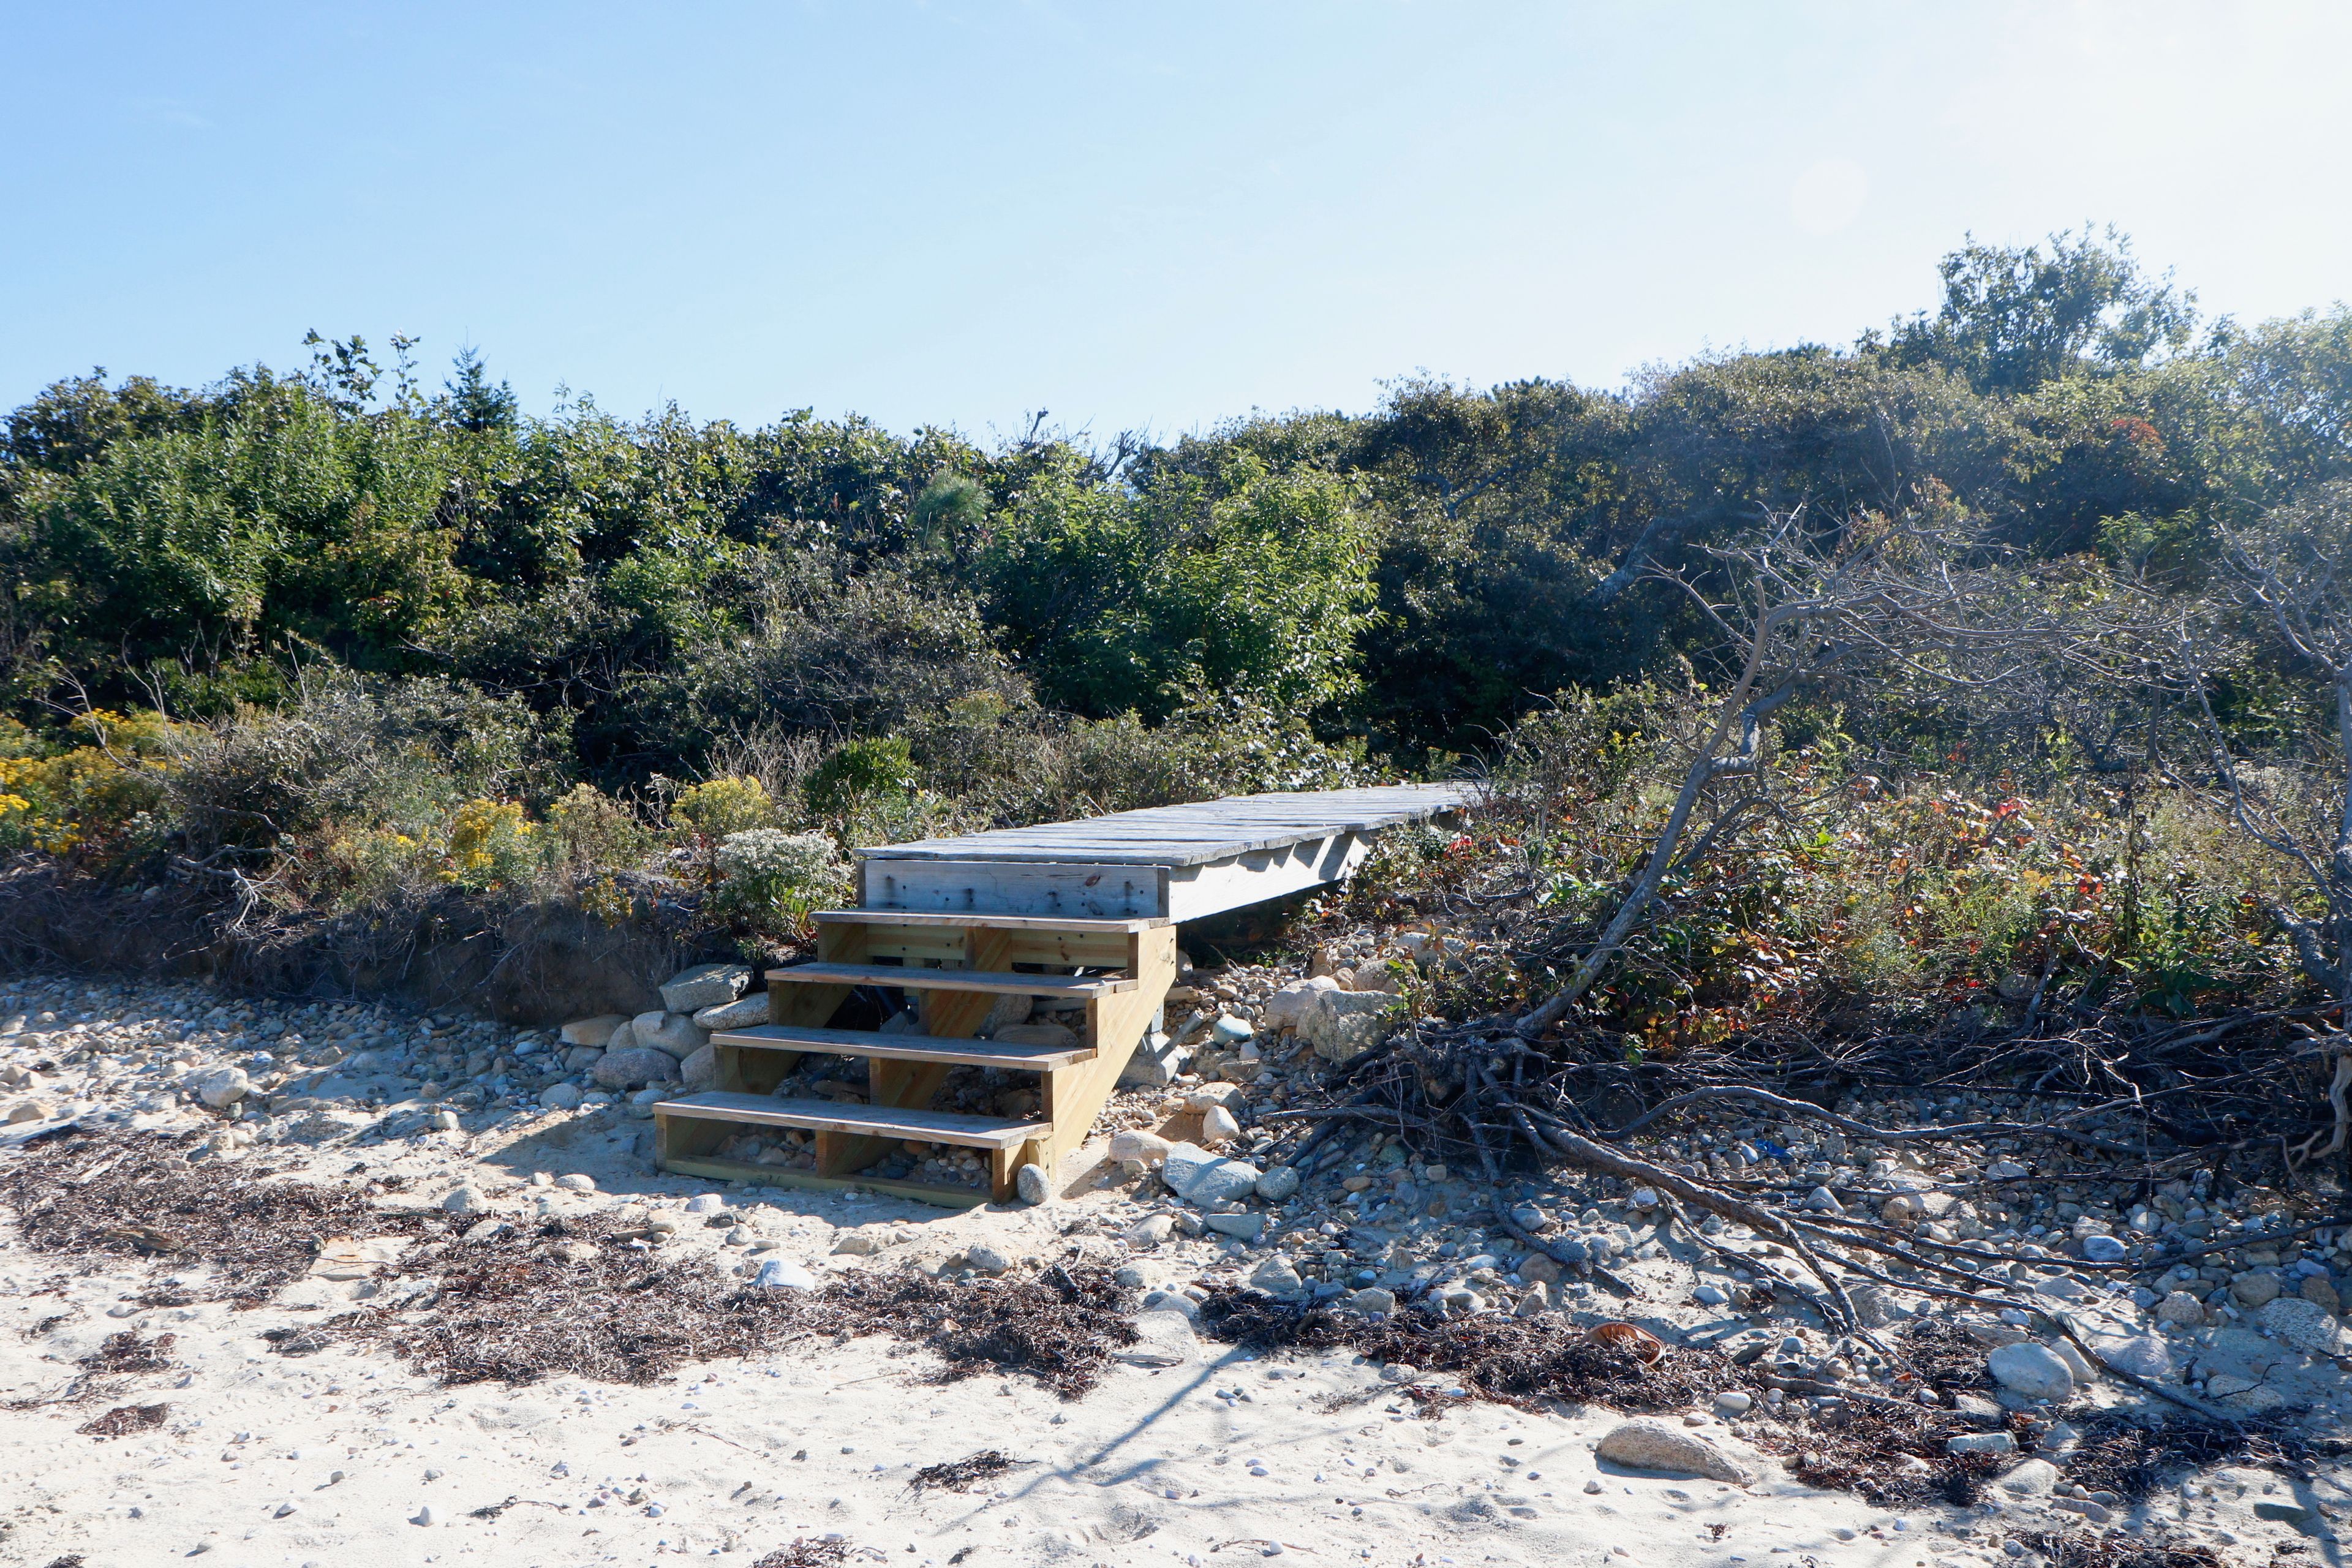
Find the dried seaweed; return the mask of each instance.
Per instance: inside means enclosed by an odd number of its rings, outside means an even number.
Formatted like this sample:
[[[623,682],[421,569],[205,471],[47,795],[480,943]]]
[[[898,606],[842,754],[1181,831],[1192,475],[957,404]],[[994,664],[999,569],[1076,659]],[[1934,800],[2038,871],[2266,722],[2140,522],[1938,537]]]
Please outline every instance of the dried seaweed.
[[[1037,1279],[941,1282],[911,1270],[860,1271],[835,1277],[814,1293],[745,1287],[699,1255],[681,1259],[628,1245],[629,1232],[615,1215],[561,1220],[435,1258],[440,1289],[413,1303],[394,1302],[332,1318],[321,1330],[376,1340],[420,1369],[450,1384],[492,1381],[519,1385],[560,1373],[627,1384],[655,1383],[688,1363],[755,1355],[801,1338],[882,1335],[923,1344],[940,1357],[943,1382],[982,1372],[1018,1372],[1073,1398],[1093,1387],[1135,1335],[1127,1317],[1129,1295],[1104,1269],[1051,1270]]]
[[[135,1331],[122,1331],[108,1335],[99,1351],[79,1359],[77,1364],[94,1372],[120,1373],[156,1373],[173,1366],[169,1354],[176,1343],[176,1335],[166,1333],[143,1341]]]
[[[927,1466],[914,1473],[908,1483],[909,1490],[943,1489],[964,1491],[1016,1468],[1018,1463],[998,1450],[990,1449],[971,1455],[962,1459]]]
[[[1741,1378],[1718,1352],[1674,1346],[1654,1362],[1635,1351],[1563,1332],[1557,1321],[1491,1315],[1448,1319],[1408,1308],[1379,1322],[1245,1289],[1212,1290],[1201,1303],[1202,1331],[1217,1339],[1250,1349],[1350,1350],[1380,1363],[1401,1363],[1454,1377],[1470,1395],[1525,1406],[1549,1401],[1602,1405],[1633,1413],[1684,1408]]]
[[[225,1281],[215,1298],[257,1305],[308,1271],[320,1241],[334,1236],[383,1234],[415,1229],[417,1217],[388,1215],[372,1208],[363,1189],[268,1179],[277,1173],[247,1167],[230,1176],[220,1167],[190,1163],[188,1139],[173,1134],[85,1134],[26,1148],[0,1175],[0,1198],[13,1211],[26,1242],[38,1252],[196,1260],[216,1268]]]
[[[133,1435],[160,1427],[167,1418],[170,1406],[166,1402],[153,1405],[115,1407],[77,1429],[79,1433],[101,1438],[110,1438]]]
[[[2048,1568],[2221,1568],[2222,1559],[2210,1548],[2136,1538],[2111,1532],[2045,1531],[2012,1531],[2007,1538],[2044,1558]]]
[[[847,1542],[839,1539],[808,1540],[797,1537],[794,1542],[758,1560],[751,1568],[834,1568],[846,1561],[851,1549]]]
[[[2120,1415],[2103,1415],[2083,1422],[2079,1445],[2066,1457],[2067,1478],[2089,1489],[2111,1491],[2130,1502],[2138,1502],[2164,1483],[2168,1474],[2220,1464],[2239,1463],[2268,1467],[2291,1475],[2299,1473],[2306,1450],[2303,1441],[2290,1432],[2253,1423],[2234,1429],[2200,1422],[2151,1423]]]

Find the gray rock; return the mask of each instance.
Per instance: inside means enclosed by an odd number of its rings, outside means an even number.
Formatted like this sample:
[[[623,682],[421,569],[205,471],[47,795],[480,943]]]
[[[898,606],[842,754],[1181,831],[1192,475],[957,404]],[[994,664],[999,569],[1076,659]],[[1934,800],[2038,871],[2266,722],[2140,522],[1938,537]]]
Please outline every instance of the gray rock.
[[[2335,1357],[2352,1352],[2341,1325],[2318,1303],[2299,1298],[2280,1297],[2268,1302],[2257,1315],[2260,1326],[2281,1341],[2309,1355]]]
[[[1600,1458],[1630,1468],[1746,1485],[1753,1479],[1747,1470],[1711,1443],[1684,1428],[1651,1419],[1635,1419],[1620,1424],[1602,1437],[1596,1450]]]
[[[478,1189],[471,1186],[461,1186],[449,1193],[442,1201],[442,1208],[446,1212],[457,1215],[472,1215],[486,1212],[489,1206],[488,1198]]]
[[[1192,1324],[1198,1308],[1179,1295],[1190,1310],[1170,1305],[1148,1309],[1139,1313],[1131,1324],[1137,1335],[1136,1342],[1114,1352],[1114,1359],[1126,1363],[1149,1367],[1166,1367],[1184,1364],[1196,1357],[1198,1345]]]
[[[1382,1366],[1379,1374],[1380,1381],[1400,1385],[1412,1384],[1420,1375],[1420,1369],[1412,1363],[1401,1362],[1391,1362]]]
[[[1348,1297],[1347,1305],[1353,1310],[1367,1314],[1387,1314],[1394,1311],[1396,1304],[1393,1291],[1379,1287],[1368,1287],[1357,1290]]]
[[[770,996],[764,992],[743,996],[735,1000],[701,1008],[691,1016],[696,1026],[709,1031],[741,1029],[767,1025],[771,1020]]]
[[[1173,1216],[1164,1214],[1149,1215],[1123,1231],[1123,1237],[1129,1246],[1139,1250],[1154,1249],[1165,1242],[1174,1228]]]
[[[2230,1294],[2240,1306],[2249,1309],[2263,1309],[2284,1293],[2284,1280],[2274,1270],[2251,1270],[2235,1275],[2229,1283]]]
[[[845,1232],[839,1236],[831,1250],[833,1254],[844,1256],[872,1256],[881,1251],[884,1245],[882,1237],[862,1229]]]
[[[2098,1344],[2096,1348],[2102,1359],[2116,1370],[2151,1380],[2165,1380],[2173,1377],[2175,1370],[2171,1348],[2158,1336],[2148,1333]]]
[[[2155,1315],[2158,1321],[2168,1325],[2189,1327],[2200,1325],[2205,1321],[2206,1310],[2202,1303],[2194,1296],[2185,1291],[2174,1290],[2168,1293],[2155,1308]]]
[[[1824,1213],[1842,1215],[1844,1211],[1836,1197],[1826,1185],[1817,1186],[1808,1194],[1804,1205],[1807,1210]]]
[[[677,1012],[664,1013],[648,1012],[638,1016],[632,1024],[635,1047],[658,1049],[681,1061],[704,1047],[708,1042],[707,1032],[694,1025],[690,1017]]]
[[[1311,1045],[1318,1057],[1335,1063],[1349,1062],[1379,1044],[1386,1032],[1390,1016],[1400,1005],[1400,997],[1382,992],[1317,991],[1304,1006],[1296,1027],[1298,1034]]]
[[[1259,1011],[1260,1026],[1269,1030],[1297,1027],[1318,994],[1340,990],[1338,982],[1327,975],[1286,984],[1271,994]]]
[[[1202,1219],[1205,1226],[1221,1234],[1249,1242],[1256,1242],[1264,1233],[1265,1220],[1262,1214],[1253,1213],[1208,1214]]]
[[[1253,1195],[1262,1173],[1254,1164],[1223,1157],[1187,1142],[1171,1146],[1160,1173],[1170,1189],[1187,1201],[1204,1207],[1218,1202],[1236,1202]]]
[[[616,1026],[604,1047],[608,1050],[633,1048],[636,1045],[634,1020],[626,1021]]]
[[[1140,1130],[1128,1130],[1113,1133],[1108,1152],[1110,1159],[1122,1163],[1131,1162],[1157,1167],[1165,1161],[1174,1145],[1168,1140],[1155,1133]]]
[[[1179,1313],[1190,1321],[1198,1319],[1199,1304],[1180,1291],[1155,1289],[1147,1292],[1139,1304],[1145,1312],[1170,1311]]]
[[[1302,1294],[1305,1289],[1304,1281],[1288,1258],[1277,1256],[1262,1262],[1252,1274],[1249,1282],[1253,1288],[1276,1296],[1287,1298]]]
[[[1004,1028],[1022,1025],[1029,1019],[1034,1010],[1035,999],[1032,996],[1007,994],[999,995],[992,1004],[989,1013],[979,1027],[978,1032],[983,1037],[1001,1037],[998,1032]]]
[[[1716,1408],[1723,1414],[1736,1415],[1747,1413],[1753,1406],[1753,1396],[1747,1393],[1739,1391],[1726,1391],[1716,1394],[1714,1402]]]
[[[613,1033],[628,1019],[624,1015],[605,1014],[571,1021],[562,1026],[559,1037],[565,1046],[604,1047],[609,1045]]]
[[[1213,1148],[1234,1141],[1240,1133],[1239,1123],[1230,1110],[1220,1105],[1211,1107],[1202,1115],[1202,1140]]]
[[[659,988],[666,1009],[670,1013],[690,1015],[701,1009],[731,1002],[742,995],[752,975],[748,966],[739,963],[714,963],[695,966],[677,974]]]
[[[2098,1263],[2112,1263],[2125,1261],[2128,1250],[2125,1243],[2114,1237],[2101,1234],[2092,1234],[2082,1239],[2083,1254],[2087,1261]]]
[[[223,1109],[246,1097],[251,1088],[247,1076],[241,1068],[232,1066],[220,1066],[200,1073],[192,1079],[190,1086],[203,1103],[215,1109]]]
[[[2004,1454],[2015,1451],[2015,1440],[2010,1433],[2002,1431],[1958,1435],[1948,1439],[1946,1445],[1947,1451],[1953,1454],[1990,1453]]]
[[[2074,1394],[2075,1377],[2063,1360],[2046,1346],[2029,1341],[1999,1347],[1987,1359],[1988,1372],[2004,1387],[2031,1398],[2062,1401]]]
[[[698,1093],[716,1088],[718,1074],[718,1061],[715,1046],[706,1045],[678,1063],[677,1073],[688,1093]]]
[[[967,1266],[981,1273],[991,1275],[1001,1275],[1013,1268],[1013,1260],[1003,1252],[993,1245],[982,1243],[968,1248],[963,1257]]]
[[[1274,1203],[1285,1202],[1297,1194],[1302,1179],[1295,1166],[1276,1166],[1261,1174],[1255,1184],[1255,1195],[1265,1201]]]
[[[1017,1194],[1023,1202],[1034,1205],[1045,1204],[1052,1196],[1051,1183],[1045,1169],[1038,1163],[1028,1163],[1021,1165],[1016,1173],[1015,1184]]]
[[[621,1090],[667,1080],[675,1077],[678,1069],[678,1059],[666,1052],[641,1046],[608,1050],[591,1071],[594,1083],[607,1089]]]
[[[2055,1465],[2039,1458],[2023,1459],[1999,1477],[1999,1485],[2006,1491],[2017,1496],[2049,1496],[2055,1487],[2061,1473]]]

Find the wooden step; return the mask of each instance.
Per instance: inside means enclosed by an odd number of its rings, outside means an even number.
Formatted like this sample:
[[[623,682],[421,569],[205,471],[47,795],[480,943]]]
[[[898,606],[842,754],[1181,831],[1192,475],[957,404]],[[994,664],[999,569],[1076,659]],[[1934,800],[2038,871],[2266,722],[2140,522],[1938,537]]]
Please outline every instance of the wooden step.
[[[1056,1047],[867,1031],[769,1025],[714,1032],[709,1042],[719,1046],[1026,1070],[1046,1071],[1093,1058],[1095,1049],[1082,1044]]]
[[[906,988],[1059,996],[1098,997],[1134,991],[1138,983],[1132,977],[1112,976],[1087,977],[884,965],[814,963],[768,971],[769,984],[880,985]]]
[[[890,910],[815,910],[811,919],[823,923],[872,924],[1035,931],[1056,931],[1098,934],[1126,934],[1171,924],[1165,917],[1114,918],[1059,917],[921,912]]]
[[[1051,1134],[1050,1123],[904,1108],[877,1107],[719,1091],[710,1091],[657,1102],[652,1108],[656,1117],[696,1119],[787,1127],[898,1140],[913,1140],[1003,1150]]]

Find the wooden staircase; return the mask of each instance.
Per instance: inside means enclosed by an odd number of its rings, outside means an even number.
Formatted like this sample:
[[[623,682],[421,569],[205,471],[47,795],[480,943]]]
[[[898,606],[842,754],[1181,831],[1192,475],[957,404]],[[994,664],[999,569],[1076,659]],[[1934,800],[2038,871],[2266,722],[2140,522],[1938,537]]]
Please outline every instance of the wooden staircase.
[[[1011,1198],[1018,1168],[1034,1162],[1051,1173],[1082,1142],[1137,1046],[1152,1027],[1176,972],[1175,923],[1165,918],[1114,919],[861,910],[819,912],[817,962],[769,971],[770,1024],[712,1034],[719,1075],[715,1089],[655,1104],[657,1164],[679,1174],[803,1188],[858,1187],[959,1207]],[[1074,1046],[1003,1043],[973,1037],[1006,994],[1083,1002],[1085,1026]],[[930,1109],[951,1072],[969,1067],[1039,1075],[1036,1116],[978,1115]],[[938,1145],[985,1151],[984,1186],[859,1175],[903,1147]],[[866,1058],[866,1101],[775,1097],[776,1089],[809,1054]],[[919,1008],[921,1034],[832,1028],[835,1013],[859,986],[899,987]],[[812,1146],[785,1165],[721,1155],[727,1143],[772,1129],[809,1133]]]

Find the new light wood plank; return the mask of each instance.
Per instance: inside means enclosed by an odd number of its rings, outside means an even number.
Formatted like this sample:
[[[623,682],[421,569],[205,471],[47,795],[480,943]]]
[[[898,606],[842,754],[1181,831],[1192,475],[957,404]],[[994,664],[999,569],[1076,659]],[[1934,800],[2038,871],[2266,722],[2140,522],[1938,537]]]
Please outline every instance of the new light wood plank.
[[[995,1149],[1013,1147],[1051,1131],[1046,1123],[908,1108],[859,1106],[823,1100],[773,1098],[709,1091],[656,1102],[653,1108],[656,1117],[738,1122],[899,1140],[915,1140]]]
[[[1085,1044],[1064,1047],[1024,1045],[975,1039],[887,1034],[871,1031],[763,1026],[713,1033],[712,1044],[740,1047],[998,1068],[1018,1070],[1045,1070],[1092,1058],[1096,1052]]]
[[[1128,918],[1044,917],[982,914],[932,913],[901,910],[850,910],[816,911],[811,918],[819,922],[930,926],[958,928],[980,927],[1111,934],[1123,934],[1173,923],[1159,917]]]
[[[1110,976],[1094,977],[839,963],[811,963],[770,970],[767,976],[771,984],[877,984],[913,989],[1019,994],[1093,997],[1135,990],[1133,978]]]

